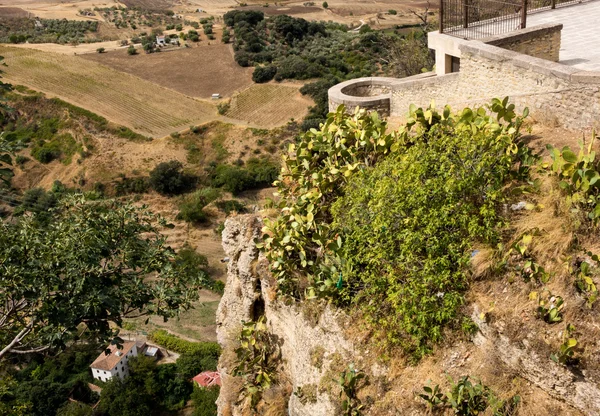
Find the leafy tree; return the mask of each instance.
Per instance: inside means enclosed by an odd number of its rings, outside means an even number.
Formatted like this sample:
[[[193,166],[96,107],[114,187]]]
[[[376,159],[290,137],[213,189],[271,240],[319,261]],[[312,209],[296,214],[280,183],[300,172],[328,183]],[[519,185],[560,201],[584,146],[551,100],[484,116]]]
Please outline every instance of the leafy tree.
[[[150,173],[150,186],[159,193],[167,195],[172,195],[179,194],[190,188],[193,183],[193,178],[183,172],[183,166],[181,162],[178,161],[162,162],[154,168]]]
[[[218,356],[206,354],[204,351],[193,351],[181,354],[176,363],[178,373],[187,379],[189,379],[204,371],[215,371],[217,368]]]
[[[177,373],[177,367],[174,363],[157,366],[154,359],[142,355],[130,360],[130,375],[124,380],[117,379],[109,381],[103,390],[101,400],[98,407],[101,413],[110,416],[139,416],[157,415],[183,408],[192,391],[192,383]]]
[[[24,353],[42,351],[52,348],[63,348],[81,332],[81,326],[85,326],[87,338],[106,340],[115,335],[109,324],[121,325],[124,317],[155,314],[168,318],[189,307],[201,285],[196,276],[181,272],[173,262],[174,254],[154,225],[157,219],[147,210],[115,201],[91,201],[76,195],[66,198],[57,205],[48,224],[41,224],[30,217],[21,217],[15,224],[0,222],[0,312],[3,317],[0,321],[0,359],[8,353]]]
[[[217,414],[216,400],[218,399],[220,389],[218,385],[210,388],[205,388],[194,386],[194,389],[191,398],[193,402],[194,410],[192,416],[213,416]]]
[[[91,406],[80,402],[69,402],[63,406],[64,407],[59,408],[56,414],[58,416],[93,416],[93,410]]]
[[[277,72],[277,67],[272,65],[267,66],[260,66],[256,67],[253,73],[252,78],[254,82],[259,83],[264,83],[272,80]]]
[[[326,9],[328,8],[328,4],[326,1],[322,3],[322,7]]]
[[[154,414],[153,410],[156,405],[154,397],[130,379],[121,380],[120,378],[113,378],[104,385],[101,400],[98,406],[98,409],[102,415],[111,416],[146,416]]]
[[[18,393],[19,387],[17,381],[12,377],[4,374],[0,379],[0,414],[8,416],[25,416],[30,414],[32,406],[32,404],[18,397]]]
[[[96,51],[98,51],[96,52],[100,54],[105,52],[105,48],[103,47],[100,47],[99,49],[98,47]]]
[[[14,153],[16,146],[12,143],[6,140],[3,133],[0,133],[0,183],[10,187],[11,179],[14,175],[12,168],[13,161],[12,156]]]
[[[127,50],[128,55],[136,55],[137,53],[137,51],[134,45],[130,45]]]
[[[216,167],[213,178],[211,182],[214,187],[223,187],[223,189],[235,195],[245,190],[254,188],[255,182],[251,174],[245,169],[236,166],[226,165],[220,165]]]

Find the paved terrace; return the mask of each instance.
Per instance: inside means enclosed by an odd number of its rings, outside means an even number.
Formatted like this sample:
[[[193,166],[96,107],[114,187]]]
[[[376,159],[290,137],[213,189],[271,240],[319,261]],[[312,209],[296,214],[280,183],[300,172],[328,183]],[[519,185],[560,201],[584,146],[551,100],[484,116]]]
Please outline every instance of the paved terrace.
[[[560,6],[553,10],[535,11],[527,15],[527,29],[538,25],[563,23],[561,38],[560,62],[566,65],[572,66],[582,70],[600,71],[600,0],[592,0],[587,2],[568,6]],[[507,25],[514,25],[514,30],[519,30],[520,18],[517,14],[510,18],[496,23],[483,22],[472,26],[468,29],[456,28],[446,31],[447,34],[458,37],[469,37],[476,34],[473,38],[479,40],[496,34],[505,33],[501,28],[506,28]]]
[[[532,13],[527,16],[527,27],[550,23],[563,23],[563,28],[561,34],[560,63],[578,68],[582,70],[600,71],[600,0],[595,0],[585,3],[561,7],[556,9]]]

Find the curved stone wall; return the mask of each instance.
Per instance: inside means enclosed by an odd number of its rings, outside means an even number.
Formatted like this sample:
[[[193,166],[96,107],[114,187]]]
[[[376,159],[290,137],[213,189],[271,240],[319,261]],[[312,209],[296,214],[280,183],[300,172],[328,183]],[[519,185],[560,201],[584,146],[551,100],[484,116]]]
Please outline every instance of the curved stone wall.
[[[353,111],[357,106],[369,110],[374,110],[383,116],[389,116],[392,91],[392,84],[398,82],[398,78],[374,77],[369,77],[350,80],[336,85],[329,89],[328,94],[330,111],[334,111],[339,105],[343,104],[347,107],[348,111]]]

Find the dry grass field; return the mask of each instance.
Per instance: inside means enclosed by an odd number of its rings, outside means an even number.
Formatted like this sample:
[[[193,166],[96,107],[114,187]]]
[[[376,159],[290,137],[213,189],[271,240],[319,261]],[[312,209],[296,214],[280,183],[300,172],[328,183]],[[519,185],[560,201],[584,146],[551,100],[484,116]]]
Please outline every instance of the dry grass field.
[[[308,107],[314,104],[310,99],[301,95],[298,86],[291,85],[268,83],[270,84],[255,84],[232,98],[229,111],[225,114],[229,117],[241,120],[245,120],[249,122],[262,127],[269,128],[283,125],[291,119],[300,120],[307,114]]]
[[[118,2],[113,0],[22,0],[5,0],[0,2],[0,6],[8,6],[20,8],[28,12],[37,17],[47,19],[60,19],[65,18],[71,20],[101,20],[101,19],[88,17],[79,15],[79,10],[88,8],[92,9],[96,7],[102,8],[122,5]]]
[[[124,125],[144,134],[156,137],[163,136],[191,125],[203,123],[215,118],[216,110],[212,104],[195,100],[177,92],[79,57],[62,55],[30,49],[16,48],[0,46],[0,55],[5,57],[4,77],[6,81],[27,86],[51,96],[55,96],[99,114],[116,123]]]
[[[252,68],[243,68],[236,64],[233,58],[233,52],[230,45],[214,42],[210,45],[204,39],[198,47],[184,48],[167,52],[129,56],[125,49],[101,54],[94,53],[85,55],[84,58],[139,77],[190,96],[209,99],[213,93],[218,93],[225,97],[230,97],[237,91],[245,88],[252,84]]]
[[[428,4],[428,0],[405,0],[401,2],[396,0],[374,0],[370,1],[358,0],[328,0],[328,9],[323,9],[321,1],[315,1],[313,6],[304,6],[305,1],[280,1],[246,0],[247,6],[239,9],[250,9],[259,10],[270,16],[284,14],[311,20],[334,21],[356,27],[364,22],[375,28],[386,28],[397,25],[418,23],[418,19],[411,12],[425,9]],[[430,10],[437,9],[437,2],[431,2]],[[390,9],[397,10],[397,15],[386,14]],[[269,3],[269,7],[264,7],[265,3]],[[200,2],[202,0],[192,0]]]

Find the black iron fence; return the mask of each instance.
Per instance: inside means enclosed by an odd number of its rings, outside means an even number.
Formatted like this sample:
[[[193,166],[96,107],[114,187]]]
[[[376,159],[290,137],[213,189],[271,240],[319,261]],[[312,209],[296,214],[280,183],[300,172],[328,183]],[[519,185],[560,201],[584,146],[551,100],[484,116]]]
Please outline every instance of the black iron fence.
[[[526,27],[527,14],[539,10],[553,9],[560,6],[580,3],[584,0],[440,0],[440,32],[467,39],[483,38],[508,32]]]

